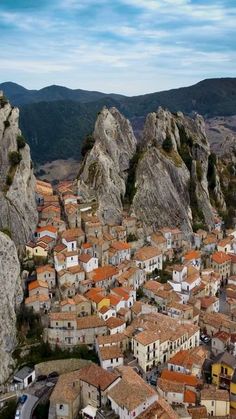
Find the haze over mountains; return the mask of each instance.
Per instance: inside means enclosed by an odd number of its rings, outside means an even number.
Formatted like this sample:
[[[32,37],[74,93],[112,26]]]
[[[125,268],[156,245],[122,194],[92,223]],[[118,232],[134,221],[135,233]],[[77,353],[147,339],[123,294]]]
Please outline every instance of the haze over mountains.
[[[181,111],[188,114],[196,112],[207,118],[218,116],[228,116],[236,114],[236,78],[221,78],[204,80],[192,86],[166,91],[131,97],[115,94],[107,94],[100,92],[89,91],[78,89],[73,90],[65,87],[52,85],[39,90],[29,90],[17,84],[10,82],[0,84],[0,88],[11,102],[20,108],[20,126],[31,148],[33,160],[40,163],[61,158],[65,159],[72,157],[80,159],[81,144],[86,135],[92,132],[96,117],[104,105],[108,107],[114,106],[131,120],[135,131],[141,128],[145,116],[150,112],[156,111],[159,106],[165,107],[174,112]]]

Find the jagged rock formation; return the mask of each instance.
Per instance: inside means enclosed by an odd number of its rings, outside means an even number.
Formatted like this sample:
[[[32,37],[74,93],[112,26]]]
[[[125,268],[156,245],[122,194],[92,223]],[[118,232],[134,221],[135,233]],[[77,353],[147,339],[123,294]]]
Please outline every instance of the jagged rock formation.
[[[105,221],[109,221],[116,222],[120,220],[122,208],[122,199],[125,195],[127,174],[129,167],[129,163],[135,152],[136,148],[136,142],[131,125],[115,108],[108,109],[104,107],[97,118],[93,135],[95,141],[95,145],[87,155],[80,170],[78,185],[79,192],[87,196],[91,196],[91,192],[95,192],[99,205],[98,211]]]
[[[120,114],[114,107],[109,111],[104,108],[97,120],[94,133],[95,145],[87,155],[80,170],[79,183],[79,189],[93,190],[98,199],[100,212],[106,221],[113,221],[122,212],[122,197],[129,195],[128,200],[131,205],[131,211],[141,219],[145,225],[155,228],[166,226],[177,226],[187,233],[191,232],[193,221],[213,226],[214,214],[210,197],[208,179],[208,161],[210,154],[210,146],[206,135],[204,119],[197,114],[193,119],[184,115],[180,112],[175,114],[161,108],[147,116],[143,133],[142,145],[137,148],[136,141],[129,123]],[[214,193],[215,201],[223,210],[225,206],[217,172],[215,176]],[[135,160],[135,171],[132,165]]]
[[[0,206],[1,210],[0,225],[0,230],[6,230],[10,232],[12,238],[17,246],[23,244],[28,240],[31,233],[34,229],[37,223],[37,213],[35,201],[35,179],[33,173],[29,147],[22,139],[18,124],[19,118],[19,110],[11,106],[0,91]]]
[[[12,367],[14,364],[11,354],[15,347],[16,343],[16,320],[15,307],[22,301],[23,295],[20,277],[20,264],[18,259],[16,247],[11,239],[6,235],[0,232],[0,290],[1,288],[0,297],[0,361],[0,384],[4,382],[8,377]]]

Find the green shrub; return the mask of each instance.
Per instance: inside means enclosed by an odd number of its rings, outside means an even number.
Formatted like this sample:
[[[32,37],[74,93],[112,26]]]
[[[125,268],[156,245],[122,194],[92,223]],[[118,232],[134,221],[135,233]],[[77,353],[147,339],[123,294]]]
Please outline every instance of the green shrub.
[[[128,234],[127,238],[127,242],[131,242],[139,240],[138,239],[136,235],[132,233],[131,233],[129,234]]]
[[[11,186],[13,181],[13,180],[12,176],[8,174],[6,178],[6,184],[7,186]]]
[[[18,135],[17,138],[17,144],[18,150],[24,148],[26,144],[26,142],[23,136],[22,135]]]
[[[4,123],[5,129],[9,127],[10,127],[10,122],[7,120],[5,120]]]
[[[162,146],[163,150],[167,152],[170,152],[173,148],[173,146],[172,141],[170,136],[167,136],[165,140],[163,141]]]
[[[87,135],[84,140],[82,144],[81,151],[82,158],[83,156],[84,158],[87,153],[87,152],[91,150],[95,143],[95,139],[94,139],[93,135],[89,134],[91,135]]]
[[[22,158],[21,154],[17,151],[12,151],[11,153],[10,151],[8,155],[9,161],[10,162],[12,166],[14,166],[20,163],[20,162]]]

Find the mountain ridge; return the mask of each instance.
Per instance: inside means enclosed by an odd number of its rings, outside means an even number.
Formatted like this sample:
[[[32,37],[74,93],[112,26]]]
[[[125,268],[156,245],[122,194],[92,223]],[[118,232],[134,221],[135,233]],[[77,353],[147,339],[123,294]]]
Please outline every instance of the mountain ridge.
[[[36,91],[30,91],[19,85],[12,83],[1,83],[0,87],[13,104],[20,107],[20,127],[31,148],[33,160],[39,164],[62,158],[66,159],[72,157],[80,159],[81,144],[86,136],[91,133],[98,113],[105,106],[110,107],[115,106],[135,127],[138,121],[138,129],[142,131],[142,118],[151,112],[155,112],[159,106],[166,108],[173,112],[181,111],[190,115],[196,112],[206,117],[236,115],[236,78],[222,78],[220,79],[205,79],[192,86],[151,93],[131,97],[114,94],[107,94],[100,92],[91,92],[78,89],[69,89],[65,87],[53,85]],[[27,92],[31,95],[31,99],[25,99]],[[32,95],[36,95],[37,99],[32,99]],[[37,100],[37,102],[29,102],[29,100]]]

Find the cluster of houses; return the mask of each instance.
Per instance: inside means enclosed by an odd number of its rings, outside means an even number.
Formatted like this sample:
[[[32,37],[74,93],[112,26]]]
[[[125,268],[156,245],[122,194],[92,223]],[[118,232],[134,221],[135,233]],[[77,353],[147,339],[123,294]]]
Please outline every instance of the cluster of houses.
[[[52,394],[50,402],[50,418],[76,419],[79,411],[86,417],[111,418],[204,418],[209,415],[227,417],[231,408],[236,408],[236,322],[236,230],[224,231],[218,217],[213,232],[200,230],[189,239],[177,228],[165,227],[154,232],[147,231],[137,217],[124,213],[120,225],[105,225],[97,215],[96,201],[87,202],[76,188],[73,182],[62,182],[53,189],[50,183],[38,180],[36,186],[36,198],[40,222],[31,240],[26,246],[26,261],[35,263],[35,271],[27,279],[25,305],[44,317],[44,338],[51,346],[66,349],[74,348],[78,345],[86,345],[97,353],[100,365],[91,364],[84,369],[61,375]],[[156,373],[154,386],[147,382],[154,371]],[[107,416],[110,411],[113,416]]]

